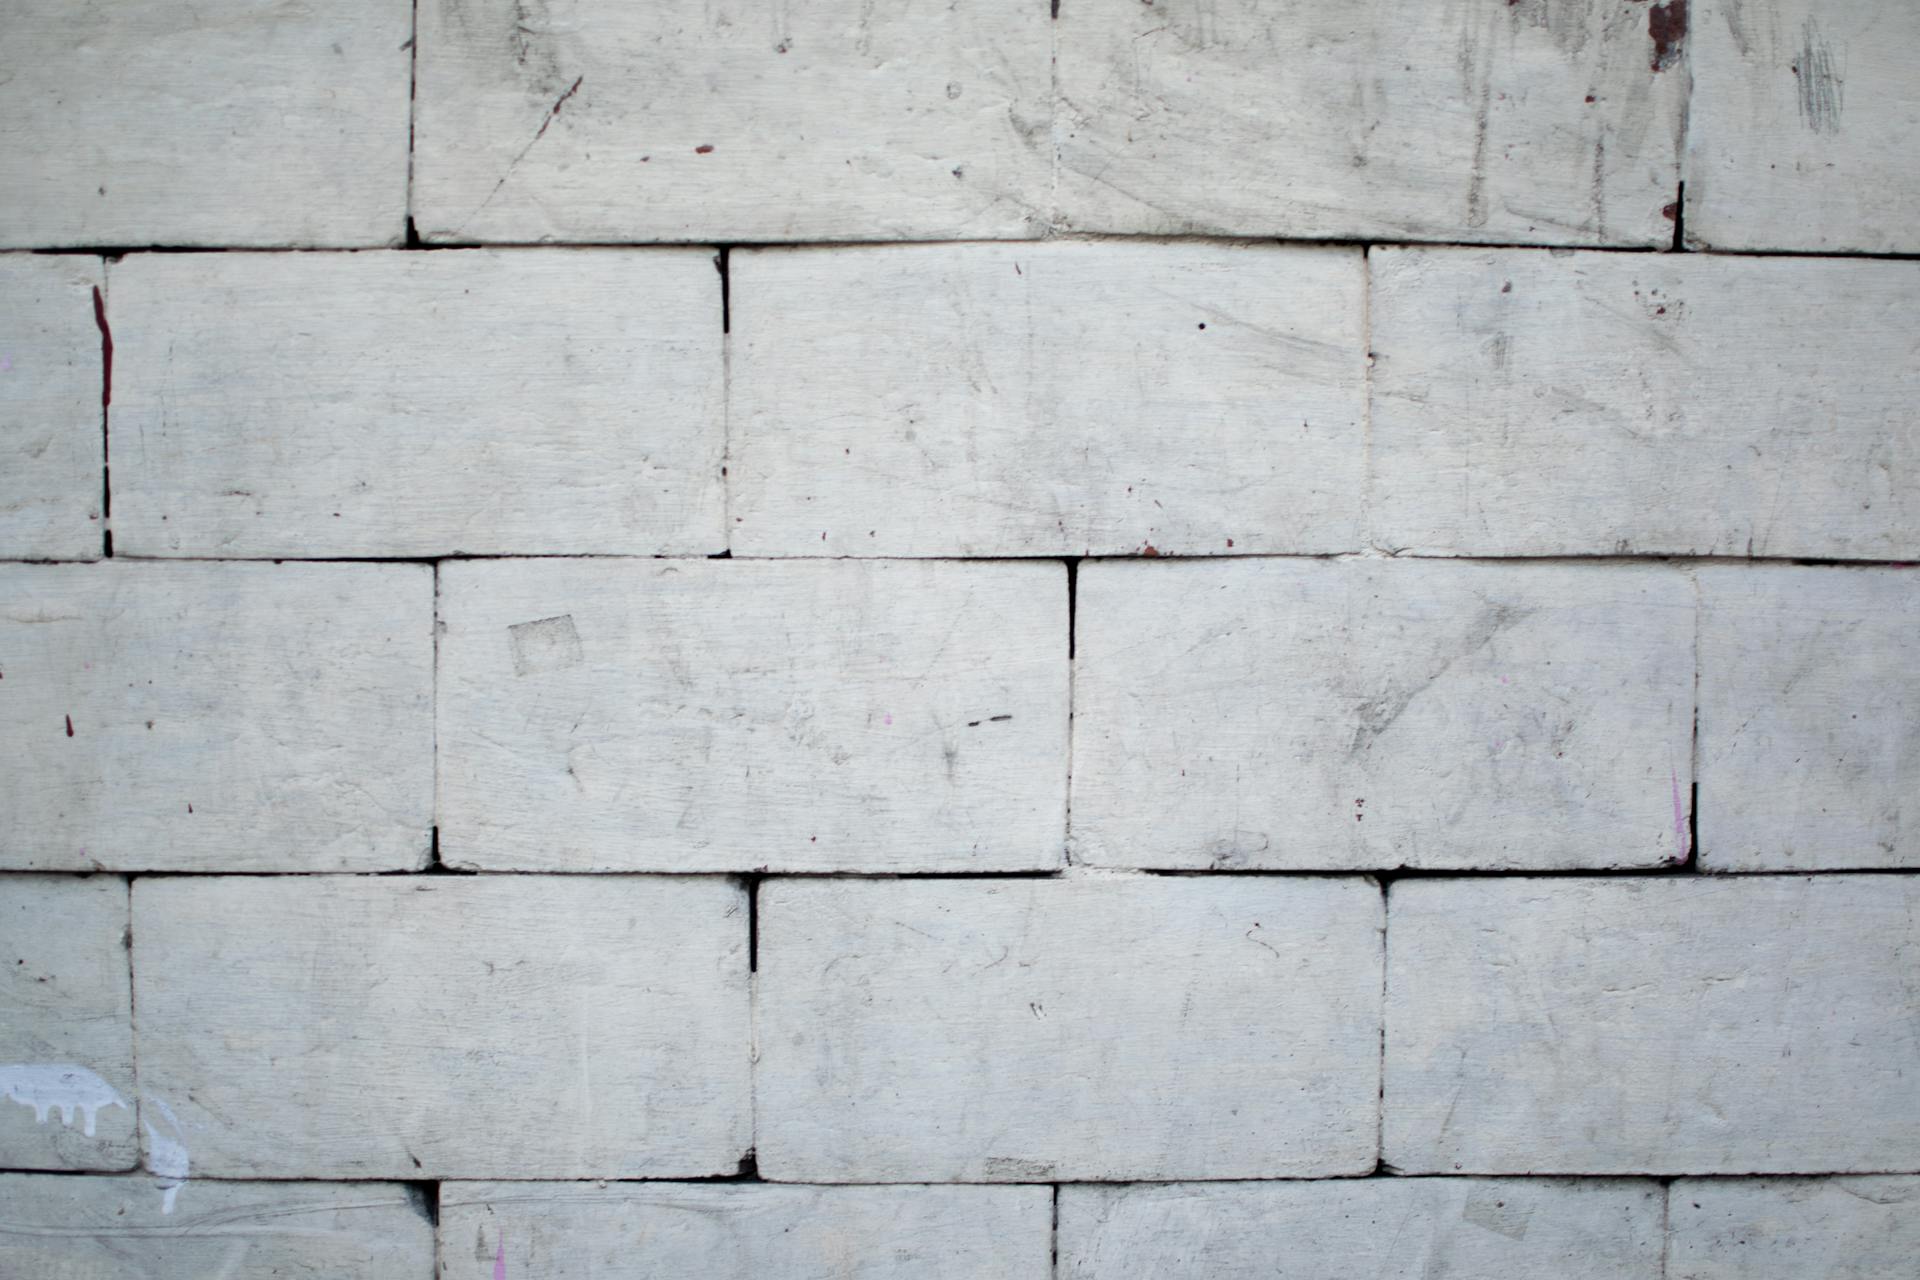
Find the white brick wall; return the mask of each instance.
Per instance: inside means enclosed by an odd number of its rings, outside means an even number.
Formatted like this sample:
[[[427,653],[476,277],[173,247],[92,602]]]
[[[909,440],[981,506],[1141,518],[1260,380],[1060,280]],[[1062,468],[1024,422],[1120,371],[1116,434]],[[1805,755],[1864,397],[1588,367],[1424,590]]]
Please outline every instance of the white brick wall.
[[[0,1276],[55,1280],[580,1280],[584,1277],[1445,1280],[1913,1280],[1920,1157],[1920,682],[1908,653],[1920,606],[1920,285],[1915,12],[1893,0],[984,0],[802,5],[715,0],[355,0],[334,4],[18,0],[0,42]]]

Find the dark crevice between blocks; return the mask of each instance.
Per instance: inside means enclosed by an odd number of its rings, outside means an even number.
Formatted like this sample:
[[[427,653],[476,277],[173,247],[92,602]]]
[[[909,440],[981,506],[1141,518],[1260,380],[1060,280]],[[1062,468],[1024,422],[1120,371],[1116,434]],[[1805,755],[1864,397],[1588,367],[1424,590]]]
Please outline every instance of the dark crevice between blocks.
[[[1057,1183],[1052,1186],[1050,1249],[1050,1274],[1057,1277],[1059,1272],[1060,1184]]]
[[[431,1226],[437,1228],[440,1220],[440,1183],[436,1181],[409,1181],[402,1184],[408,1197],[410,1208]]]
[[[750,1147],[739,1160],[737,1170],[731,1174],[665,1179],[647,1179],[639,1181],[657,1182],[720,1184],[765,1182],[758,1171],[756,1150]]]
[[[723,335],[731,332],[730,288],[730,256],[733,246],[723,245],[718,247],[714,259],[715,266],[720,278],[721,292],[722,326]]]
[[[1685,210],[1685,181],[1678,183],[1678,192],[1673,206],[1674,214],[1673,219],[1674,229],[1671,252],[1686,252],[1684,224]]]
[[[431,830],[430,856],[428,865],[417,871],[399,871],[380,873],[387,875],[473,876],[477,876],[481,872],[472,868],[455,868],[448,865],[442,860],[439,829],[436,824]]]
[[[114,345],[103,292],[99,285],[92,287],[93,314],[101,339],[102,379],[101,412],[102,459],[103,467],[102,488],[103,555],[109,559],[114,555],[111,528],[110,437],[110,409],[112,390]]]
[[[1081,558],[1067,558],[1065,562],[1067,573],[1068,607],[1068,655],[1070,663],[1074,658],[1076,649],[1077,610],[1077,579]]]
[[[748,910],[748,949],[749,973],[758,972],[758,945],[759,939],[758,916],[758,894],[763,874],[750,874],[741,877],[741,882],[746,894]]]
[[[419,30],[418,15],[418,0],[413,0],[410,10],[410,32],[405,47],[409,54],[408,139],[406,178],[404,234],[403,246],[407,249],[419,249],[421,244],[413,214],[414,172]]]

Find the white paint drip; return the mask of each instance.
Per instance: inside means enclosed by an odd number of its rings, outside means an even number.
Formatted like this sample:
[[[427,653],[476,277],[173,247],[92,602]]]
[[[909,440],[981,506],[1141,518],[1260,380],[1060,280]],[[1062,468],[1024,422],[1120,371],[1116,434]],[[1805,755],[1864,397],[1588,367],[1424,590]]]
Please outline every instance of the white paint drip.
[[[161,1134],[150,1120],[143,1119],[147,1140],[147,1168],[156,1176],[163,1179],[163,1214],[172,1214],[180,1187],[189,1178],[190,1160],[187,1147],[176,1138]],[[182,1133],[184,1128],[171,1108],[164,1100],[151,1094],[143,1094],[144,1101],[159,1112],[176,1134]]]
[[[38,1123],[45,1123],[50,1112],[58,1111],[64,1124],[71,1128],[76,1110],[82,1116],[84,1135],[95,1137],[97,1114],[102,1108],[113,1107],[128,1108],[126,1100],[95,1072],[77,1064],[13,1064],[0,1066],[0,1089],[11,1101],[33,1108]]]

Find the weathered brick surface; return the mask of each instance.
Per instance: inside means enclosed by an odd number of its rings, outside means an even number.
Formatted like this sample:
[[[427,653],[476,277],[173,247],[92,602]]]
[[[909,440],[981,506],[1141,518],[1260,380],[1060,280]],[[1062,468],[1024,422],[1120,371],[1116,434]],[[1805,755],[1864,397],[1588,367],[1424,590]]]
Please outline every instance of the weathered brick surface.
[[[1713,568],[1698,571],[1701,596],[1700,769],[1702,783],[1701,864],[1712,871],[1811,870],[1920,866],[1920,680],[1911,648],[1920,628],[1920,574],[1911,569]]]
[[[83,879],[45,875],[0,875],[0,1166],[13,1169],[124,1170],[138,1162],[128,957],[125,940],[130,919],[126,881],[109,875]],[[0,1226],[0,1249],[4,1249],[5,1229]]]
[[[95,321],[95,292],[104,278],[98,258],[0,255],[0,556],[12,559],[94,559],[102,553],[102,345]]]
[[[110,306],[115,342],[115,534],[121,554],[304,558],[478,554],[707,554],[723,549],[720,301],[708,252],[660,251],[140,257],[112,269]]]
[[[444,856],[455,865],[544,870],[726,870],[975,871],[1054,868],[1061,862],[1065,831],[1067,701],[1066,574],[1060,565],[674,563],[531,560],[447,565],[443,570],[440,657],[440,818]]]
[[[1919,365],[1911,357],[1920,335],[1920,264],[1414,248],[1372,253],[1372,537],[1383,548],[1438,555],[1697,554],[1885,560],[1920,558]]]
[[[55,0],[16,0],[8,5],[8,37],[0,83],[0,248],[93,245],[295,246],[396,244],[404,234],[407,191],[410,9],[407,0],[340,0],[322,5],[263,5],[250,0],[198,0],[191,6],[148,0],[94,6]]]
[[[0,867],[58,870],[417,870],[429,858],[432,784],[432,570],[412,565],[142,564],[116,561],[80,566],[0,566],[0,710],[9,731],[0,735]]]
[[[1371,1280],[1383,1277],[1458,1280],[1483,1277],[1553,1276],[1563,1280],[1659,1280],[1661,1273],[1664,1191],[1653,1181],[1432,1178],[1066,1187],[1061,1190],[1059,1274],[1065,1280],[1148,1280],[1177,1275],[1233,1280]]]
[[[134,888],[134,965],[141,1089],[171,1105],[194,1172],[219,1177],[417,1178],[686,1176],[731,1173],[749,1144],[747,899],[728,881],[506,877],[486,879],[324,878],[186,879],[139,881]]]
[[[1920,688],[1906,655],[1920,605],[1920,298],[1915,11],[1895,0],[926,0],[800,5],[717,0],[16,1],[0,38],[0,1278],[571,1280],[605,1276],[1680,1280],[1913,1277],[1920,1068]]]
[[[1360,561],[1260,560],[1205,564],[1102,563],[1081,568],[1076,628],[1073,846],[1079,862],[1193,869],[1534,868],[1649,866],[1685,859],[1693,709],[1693,588],[1683,575],[1666,569]]]
[[[1059,217],[1064,226],[1091,231],[1655,246],[1671,241],[1678,145],[1687,86],[1682,42],[1654,43],[1646,4],[1553,4],[1545,0],[1473,0],[1448,6],[1368,0],[1336,6],[1305,0],[1221,6],[1196,0],[1071,0],[1060,7],[1058,74]]]
[[[276,1277],[288,1280],[429,1280],[434,1266],[433,1233],[424,1199],[394,1183],[197,1182],[170,1195],[171,1183],[165,1179],[0,1175],[0,1274],[38,1280],[204,1280],[227,1277]]]
[[[900,0],[883,6],[762,6],[662,0],[637,5],[608,0],[529,5],[517,0],[423,0],[415,166],[421,232],[435,240],[548,241],[947,239],[1024,237],[1044,229],[1052,166],[1048,137],[1050,44],[1047,6],[1024,0]]]
[[[1912,58],[1920,39],[1920,9],[1900,0],[1694,0],[1691,72],[1695,82],[1688,128],[1686,227],[1690,244],[1713,248],[1920,253],[1920,231],[1911,215],[1920,185],[1920,94],[1915,91]]]
[[[1364,412],[1363,264],[1354,250],[1210,245],[1100,244],[972,246],[745,252],[732,256],[733,342],[730,389],[732,542],[736,555],[1040,555],[1350,551],[1358,548]]]
[[[1381,902],[1367,880],[1205,881],[1146,879],[966,882],[767,882],[760,890],[756,1097],[759,1166],[776,1180],[1017,1182],[1353,1174],[1373,1169],[1377,1147]]]
[[[599,1275],[698,1276],[721,1280],[757,1280],[761,1277],[856,1277],[874,1280],[1046,1280],[1051,1275],[1052,1191],[1041,1187],[887,1186],[883,1187],[653,1184],[449,1183],[442,1188],[439,1230],[442,1280],[490,1280],[500,1272],[524,1280],[552,1280]]]
[[[1910,1105],[1920,1050],[1911,957],[1920,939],[1920,879],[1837,875],[1733,880],[1514,879],[1409,881],[1393,885],[1389,897],[1384,1160],[1408,1173],[1786,1173],[1898,1171],[1920,1165],[1920,1112]]]
[[[1667,1273],[1671,1280],[1802,1280],[1815,1276],[1830,1280],[1900,1280],[1913,1274],[1920,1251],[1920,1177],[1844,1177],[1825,1179],[1755,1179],[1677,1180],[1671,1186],[1669,1263]]]

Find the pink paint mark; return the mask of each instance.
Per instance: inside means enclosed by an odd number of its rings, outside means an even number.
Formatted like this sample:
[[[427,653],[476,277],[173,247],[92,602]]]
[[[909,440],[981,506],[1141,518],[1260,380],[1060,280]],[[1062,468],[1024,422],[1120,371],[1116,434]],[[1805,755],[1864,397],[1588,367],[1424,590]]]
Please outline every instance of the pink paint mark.
[[[502,1232],[500,1238],[494,1264],[493,1280],[507,1280],[506,1262],[504,1255],[504,1232]]]
[[[1683,803],[1677,777],[1677,772],[1670,769],[1675,836],[1680,860],[1684,860],[1690,852],[1686,809]]]
[[[11,357],[5,356],[0,356],[0,372],[10,372],[13,368],[13,363]]]
[[[893,722],[893,718],[889,712],[884,717],[884,722],[886,726],[891,726]]]

